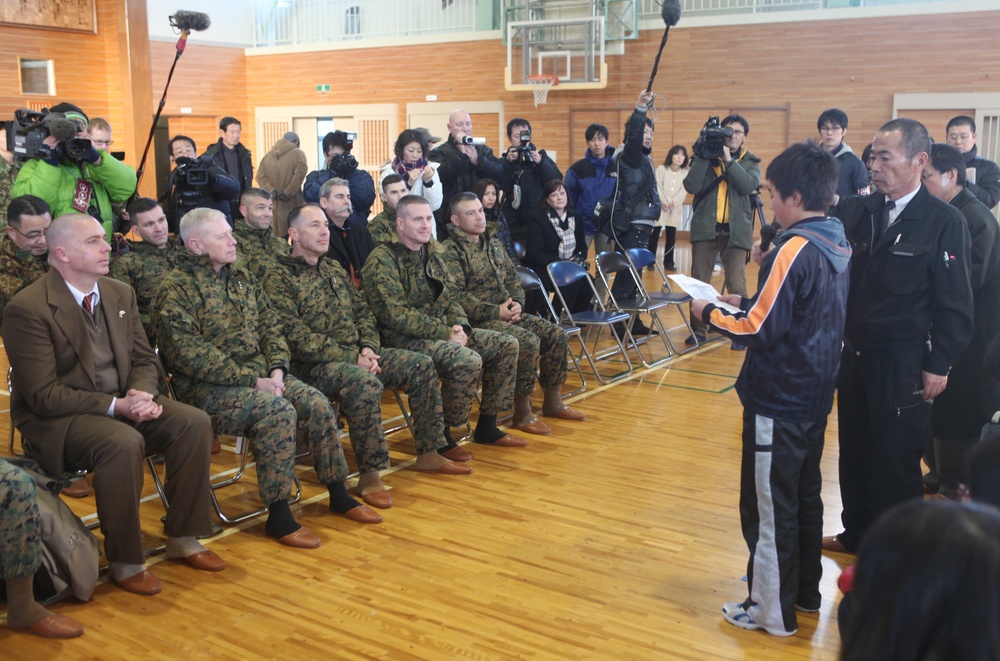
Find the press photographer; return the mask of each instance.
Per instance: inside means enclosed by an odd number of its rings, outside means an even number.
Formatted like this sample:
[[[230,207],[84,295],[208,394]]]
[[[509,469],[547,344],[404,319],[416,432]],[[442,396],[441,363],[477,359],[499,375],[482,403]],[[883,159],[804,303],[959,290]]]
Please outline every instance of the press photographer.
[[[17,161],[23,162],[13,187],[13,196],[33,195],[44,200],[50,205],[53,217],[72,212],[85,213],[97,219],[103,225],[107,240],[111,243],[114,219],[111,203],[127,201],[135,189],[137,181],[133,170],[113,157],[105,150],[95,148],[87,136],[88,117],[79,107],[68,103],[59,103],[51,109],[38,112],[18,110],[15,121],[7,124],[8,140]]]
[[[717,256],[721,255],[727,293],[747,297],[745,266],[753,241],[752,197],[760,186],[760,159],[745,149],[744,142],[749,132],[748,120],[737,114],[731,114],[719,122],[718,117],[709,117],[692,149],[693,156],[689,172],[684,181],[685,190],[694,195],[691,229],[692,259],[692,277],[707,283],[711,280]],[[705,340],[706,325],[699,319],[693,316],[691,320],[695,335],[687,340],[688,345]],[[744,346],[734,341],[730,347],[734,350],[745,350]]]
[[[539,151],[532,141],[532,129],[529,121],[521,118],[514,118],[507,123],[507,133],[510,145],[505,154],[504,170],[505,192],[503,200],[503,213],[509,224],[512,236],[516,240],[523,241],[528,223],[543,199],[543,189],[550,181],[562,179],[562,173],[544,150]]]
[[[326,160],[325,169],[311,172],[306,178],[302,197],[309,203],[319,203],[321,187],[331,178],[339,178],[348,181],[352,205],[356,217],[366,224],[375,200],[375,189],[373,177],[366,171],[359,168],[359,163],[351,152],[358,135],[337,130],[326,134],[323,141],[323,147]]]
[[[169,143],[170,161],[176,167],[170,173],[163,197],[159,200],[167,218],[169,231],[175,235],[179,234],[179,220],[187,212],[199,207],[206,207],[218,210],[224,214],[228,223],[233,227],[233,219],[231,215],[231,198],[239,196],[240,183],[215,164],[208,154],[197,158],[195,141],[187,136],[179,135],[172,138]]]

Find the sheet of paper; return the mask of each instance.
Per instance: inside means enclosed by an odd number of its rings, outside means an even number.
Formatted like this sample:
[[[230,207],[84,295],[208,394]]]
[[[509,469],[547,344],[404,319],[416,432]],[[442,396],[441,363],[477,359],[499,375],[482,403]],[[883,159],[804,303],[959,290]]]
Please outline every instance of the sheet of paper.
[[[679,287],[693,298],[697,300],[707,300],[713,303],[718,307],[732,313],[739,313],[741,310],[737,307],[719,300],[720,294],[712,285],[683,274],[673,274],[668,277]]]

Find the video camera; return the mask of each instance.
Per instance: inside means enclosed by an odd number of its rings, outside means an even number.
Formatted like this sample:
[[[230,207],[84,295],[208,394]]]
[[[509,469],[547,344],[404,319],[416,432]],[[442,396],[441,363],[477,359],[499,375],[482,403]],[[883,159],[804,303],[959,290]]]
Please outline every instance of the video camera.
[[[694,143],[692,150],[695,156],[707,160],[722,158],[725,139],[733,135],[733,130],[730,126],[722,127],[718,116],[710,116],[700,133],[698,140]]]
[[[459,144],[470,145],[486,145],[486,138],[481,138],[469,136],[466,135],[457,141]]]
[[[519,164],[529,166],[534,164],[531,157],[532,146],[531,143],[531,135],[530,130],[522,130],[519,135],[520,143],[520,147],[517,148],[518,162]]]
[[[176,177],[175,182],[178,188],[195,188],[209,185],[209,168],[211,163],[188,157],[180,157],[175,159],[176,169]]]
[[[89,139],[76,137],[79,130],[78,124],[61,113],[50,112],[46,107],[39,111],[23,108],[15,111],[15,120],[2,123],[7,132],[7,150],[13,153],[16,160],[20,162],[35,158],[48,159],[60,150],[53,151],[43,141],[51,135],[60,141],[62,154],[72,160],[83,161],[92,154],[92,145]]]
[[[357,138],[357,133],[347,131],[346,136],[347,144],[346,151],[342,153],[333,155],[329,161],[328,169],[337,175],[337,177],[345,179],[358,168],[358,162],[354,156],[350,153]]]

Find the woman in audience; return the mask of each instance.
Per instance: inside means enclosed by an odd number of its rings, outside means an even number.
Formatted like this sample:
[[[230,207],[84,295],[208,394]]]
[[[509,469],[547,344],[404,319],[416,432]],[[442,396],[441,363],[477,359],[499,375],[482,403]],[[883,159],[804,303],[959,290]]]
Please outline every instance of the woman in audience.
[[[68,616],[52,613],[35,601],[33,593],[33,577],[40,568],[43,550],[39,525],[39,515],[35,494],[35,484],[29,475],[0,458],[0,574],[6,583],[7,603],[7,624],[10,629],[27,629],[45,638],[70,638],[83,634],[83,625]]]
[[[489,234],[499,239],[504,246],[509,257],[515,265],[521,265],[521,259],[517,254],[507,221],[503,214],[499,200],[499,186],[493,179],[483,178],[476,181],[472,184],[471,192],[477,196],[482,203],[486,217]]]
[[[548,273],[546,267],[551,263],[559,261],[572,261],[582,264],[586,264],[587,250],[583,221],[577,219],[573,210],[568,203],[568,196],[562,180],[553,180],[544,185],[542,202],[526,227],[526,252],[524,262],[541,276]],[[581,279],[562,291],[570,310],[576,312],[590,309],[592,294],[590,285]],[[561,305],[557,296],[554,301],[557,314],[561,311]]]
[[[433,211],[441,207],[443,200],[443,189],[435,167],[426,160],[428,145],[423,134],[413,129],[405,129],[399,135],[394,146],[395,158],[383,167],[380,177],[380,181],[390,174],[398,174],[407,185],[410,194],[419,195],[427,200]]]
[[[905,503],[883,515],[867,535],[860,548],[851,596],[853,600],[841,653],[843,660],[858,661],[891,659],[895,661],[965,661],[1000,658],[1000,511],[990,506],[919,500]]]
[[[687,193],[683,186],[684,179],[687,175],[689,158],[686,148],[682,145],[674,145],[669,151],[663,163],[654,171],[661,205],[660,216],[649,238],[648,249],[655,255],[662,227],[665,238],[663,265],[665,270],[675,271],[675,252],[676,230],[681,227],[683,216],[683,203]],[[654,266],[650,264],[649,270],[653,270]]]

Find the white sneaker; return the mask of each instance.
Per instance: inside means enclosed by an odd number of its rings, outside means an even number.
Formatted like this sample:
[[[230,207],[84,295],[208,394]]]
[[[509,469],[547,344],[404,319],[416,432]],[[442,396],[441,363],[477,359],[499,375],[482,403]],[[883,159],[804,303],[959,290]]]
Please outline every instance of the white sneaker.
[[[754,621],[744,608],[744,602],[728,602],[723,605],[722,612],[726,621],[738,627],[749,630],[757,630],[761,629],[773,635],[783,637],[793,636],[797,633],[797,629],[792,631],[787,631],[783,629],[774,629],[760,624]]]

